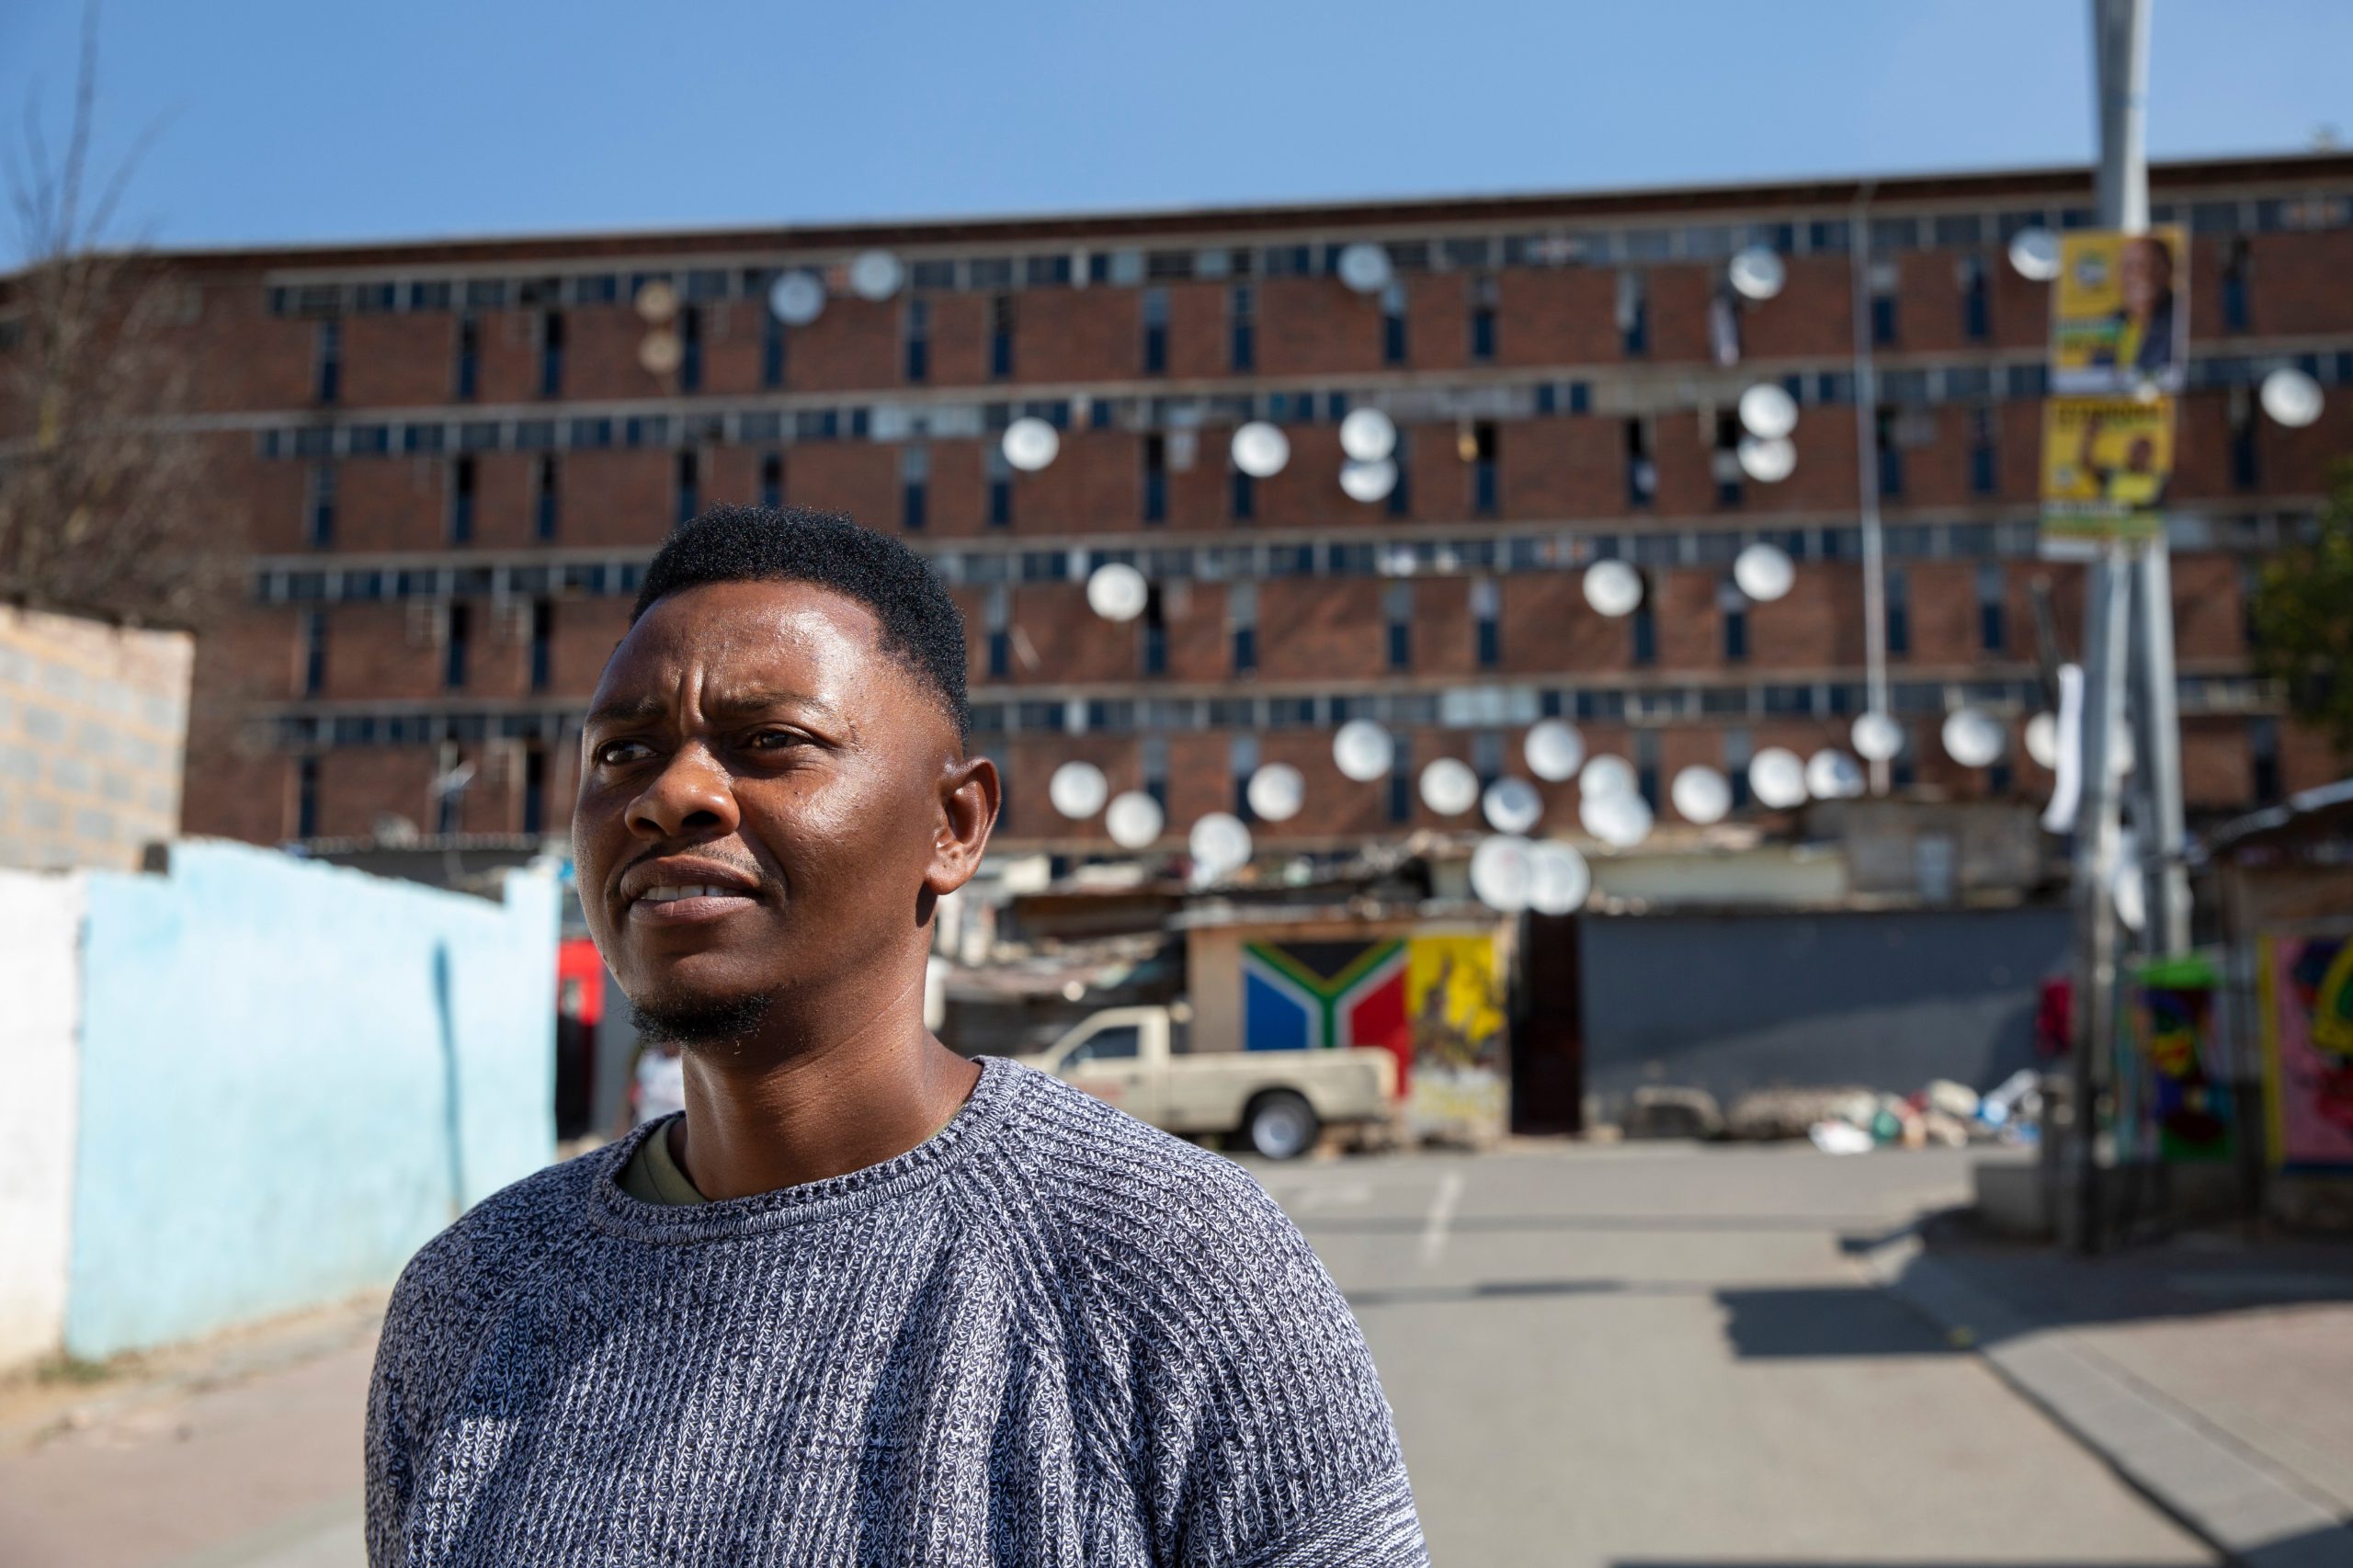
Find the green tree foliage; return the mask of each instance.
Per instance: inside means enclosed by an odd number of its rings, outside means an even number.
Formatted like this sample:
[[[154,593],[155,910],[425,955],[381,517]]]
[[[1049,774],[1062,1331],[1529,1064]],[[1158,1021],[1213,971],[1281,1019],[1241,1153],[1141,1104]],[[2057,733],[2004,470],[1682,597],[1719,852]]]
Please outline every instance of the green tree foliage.
[[[2337,465],[2331,494],[2312,538],[2282,551],[2264,570],[2253,608],[2258,669],[2283,687],[2295,718],[2327,735],[2340,756],[2353,756],[2353,460]]]

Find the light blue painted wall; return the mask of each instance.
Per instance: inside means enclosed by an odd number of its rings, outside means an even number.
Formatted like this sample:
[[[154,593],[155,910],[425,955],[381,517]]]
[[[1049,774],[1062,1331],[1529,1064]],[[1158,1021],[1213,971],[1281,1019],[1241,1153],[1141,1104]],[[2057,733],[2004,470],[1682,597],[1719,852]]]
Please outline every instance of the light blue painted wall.
[[[543,873],[512,874],[502,903],[308,862],[251,846],[208,841],[175,845],[169,875],[92,875],[85,946],[80,1131],[66,1329],[69,1352],[94,1358],[176,1340],[381,1285],[460,1210],[551,1158],[557,883]]]

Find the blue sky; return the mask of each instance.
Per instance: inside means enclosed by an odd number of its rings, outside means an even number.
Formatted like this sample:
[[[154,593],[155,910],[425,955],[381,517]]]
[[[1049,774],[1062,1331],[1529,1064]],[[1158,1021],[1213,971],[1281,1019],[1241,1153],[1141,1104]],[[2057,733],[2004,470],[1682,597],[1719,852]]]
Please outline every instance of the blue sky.
[[[102,155],[165,120],[128,199],[123,235],[180,244],[538,232],[1566,188],[2084,161],[2093,142],[2085,0],[1575,0],[1134,5],[615,5],[597,0],[406,0],[395,6],[285,0],[114,0],[102,13]],[[2155,0],[2150,144],[2156,156],[2304,148],[2322,124],[2353,134],[2353,5],[2344,0]],[[81,7],[63,0],[0,4],[0,138],[20,147],[25,103],[37,84],[49,125],[63,122]]]

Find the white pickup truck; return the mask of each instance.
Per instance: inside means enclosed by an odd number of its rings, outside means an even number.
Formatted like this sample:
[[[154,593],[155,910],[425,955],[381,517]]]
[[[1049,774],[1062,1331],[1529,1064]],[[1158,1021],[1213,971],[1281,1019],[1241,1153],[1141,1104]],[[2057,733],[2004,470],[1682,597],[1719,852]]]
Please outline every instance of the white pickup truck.
[[[1387,1120],[1394,1104],[1397,1082],[1396,1059],[1385,1050],[1367,1048],[1272,1051],[1187,1051],[1182,1042],[1188,1014],[1181,1007],[1130,1006],[1095,1013],[1061,1037],[1034,1064],[1163,1130],[1182,1135],[1239,1134],[1256,1153],[1274,1159],[1296,1158],[1312,1148],[1324,1126]]]

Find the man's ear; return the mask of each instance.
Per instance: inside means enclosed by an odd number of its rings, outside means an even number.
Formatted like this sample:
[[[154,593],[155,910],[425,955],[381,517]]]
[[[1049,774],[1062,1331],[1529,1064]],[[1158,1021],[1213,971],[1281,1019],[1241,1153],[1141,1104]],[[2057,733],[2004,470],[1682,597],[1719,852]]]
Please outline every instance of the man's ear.
[[[926,889],[937,897],[959,890],[977,870],[1001,805],[1001,778],[992,760],[976,756],[955,760],[943,770],[938,784],[940,807],[936,823],[932,861],[925,881]]]

